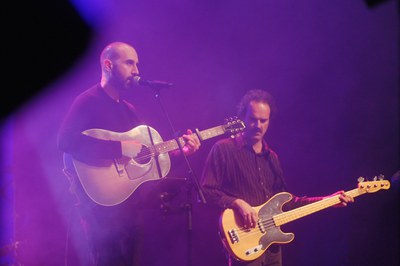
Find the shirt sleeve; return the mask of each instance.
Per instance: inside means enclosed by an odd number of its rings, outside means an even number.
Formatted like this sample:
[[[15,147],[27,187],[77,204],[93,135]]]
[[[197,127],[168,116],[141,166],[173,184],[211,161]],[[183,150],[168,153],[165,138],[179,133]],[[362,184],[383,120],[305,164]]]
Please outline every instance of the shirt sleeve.
[[[117,158],[122,155],[120,142],[115,141],[103,140],[87,136],[82,133],[84,130],[92,128],[96,119],[95,116],[93,105],[87,97],[80,97],[75,100],[63,121],[59,130],[57,142],[58,148],[64,152],[72,155],[76,158],[83,161],[87,160],[88,158],[95,159],[108,159]]]

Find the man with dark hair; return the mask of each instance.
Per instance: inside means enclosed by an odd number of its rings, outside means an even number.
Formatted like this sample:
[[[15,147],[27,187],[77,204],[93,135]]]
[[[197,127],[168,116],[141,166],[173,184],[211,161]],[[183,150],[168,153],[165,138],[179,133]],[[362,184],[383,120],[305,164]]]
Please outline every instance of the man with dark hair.
[[[276,194],[287,190],[283,176],[283,173],[278,156],[267,144],[264,138],[270,124],[270,120],[276,110],[272,96],[264,90],[250,90],[243,97],[238,106],[238,117],[245,123],[246,129],[241,137],[223,139],[215,143],[208,155],[202,174],[201,183],[207,203],[219,207],[223,210],[229,208],[234,210],[241,219],[245,228],[255,228],[259,219],[258,212],[252,207],[260,206]],[[229,265],[263,266],[282,265],[281,249],[279,245],[273,245],[261,256],[251,261],[240,261],[229,255]],[[285,207],[294,208],[323,199],[325,197],[299,197],[293,196],[292,200]],[[329,196],[339,195],[340,203],[336,206],[344,206],[354,201],[352,197],[348,196],[341,190]]]

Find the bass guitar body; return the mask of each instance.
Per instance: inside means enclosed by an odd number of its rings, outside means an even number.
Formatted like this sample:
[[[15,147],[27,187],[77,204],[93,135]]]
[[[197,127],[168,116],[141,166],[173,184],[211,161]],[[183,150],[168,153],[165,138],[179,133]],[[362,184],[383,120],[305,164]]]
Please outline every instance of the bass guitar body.
[[[294,233],[285,233],[280,230],[280,227],[276,226],[273,220],[273,216],[282,212],[282,206],[292,198],[291,194],[287,193],[279,193],[273,197],[263,205],[254,208],[258,213],[260,218],[255,228],[245,228],[239,214],[231,209],[226,209],[220,219],[220,232],[223,232],[222,239],[225,246],[235,258],[244,261],[250,261],[256,259],[264,253],[272,244],[277,243],[283,244],[291,242],[294,238]]]

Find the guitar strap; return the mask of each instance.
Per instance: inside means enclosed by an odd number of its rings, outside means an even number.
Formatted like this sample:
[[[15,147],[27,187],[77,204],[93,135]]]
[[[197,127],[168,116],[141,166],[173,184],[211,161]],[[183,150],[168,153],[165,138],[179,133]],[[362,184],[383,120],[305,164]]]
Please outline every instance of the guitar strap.
[[[154,159],[156,163],[158,174],[160,179],[161,177],[162,179],[162,174],[160,165],[159,160],[159,154],[157,153],[154,154]],[[154,147],[155,144],[152,136],[151,130],[149,126],[146,126],[147,128],[150,140],[152,146]]]

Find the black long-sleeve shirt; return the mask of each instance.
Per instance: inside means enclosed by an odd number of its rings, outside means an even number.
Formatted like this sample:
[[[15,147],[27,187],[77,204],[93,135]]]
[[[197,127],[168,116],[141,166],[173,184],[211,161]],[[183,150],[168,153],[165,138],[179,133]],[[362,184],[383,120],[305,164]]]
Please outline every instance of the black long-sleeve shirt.
[[[61,126],[58,137],[58,145],[59,149],[71,155],[77,159],[86,162],[92,159],[107,159],[120,158],[122,155],[120,142],[114,141],[102,140],[84,135],[82,132],[88,129],[103,129],[115,132],[124,132],[130,130],[141,123],[136,114],[136,111],[133,105],[123,100],[117,102],[111,99],[104,91],[99,83],[79,95],[74,101]]]

